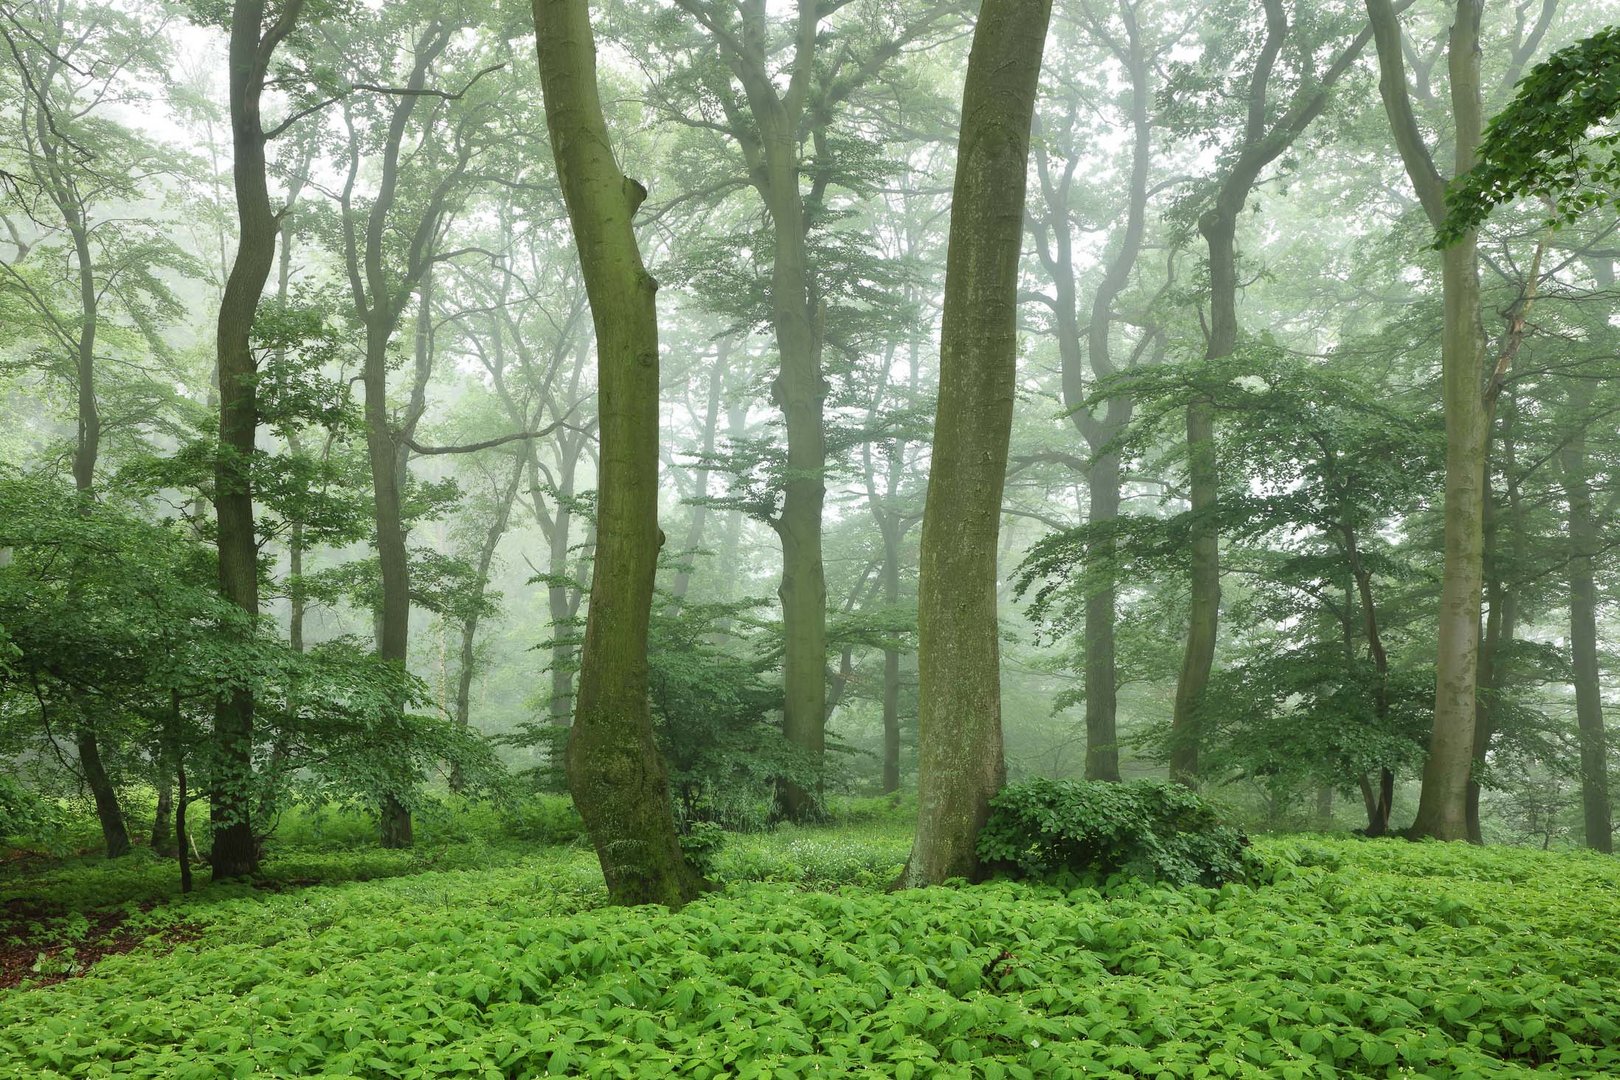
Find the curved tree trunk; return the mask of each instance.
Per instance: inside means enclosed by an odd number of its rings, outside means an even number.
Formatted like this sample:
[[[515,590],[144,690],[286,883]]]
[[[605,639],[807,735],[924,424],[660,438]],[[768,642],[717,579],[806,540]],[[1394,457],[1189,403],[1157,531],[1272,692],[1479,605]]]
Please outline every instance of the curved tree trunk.
[[[215,478],[220,591],[251,618],[258,617],[258,551],[248,465],[254,452],[257,425],[256,364],[249,342],[257,309],[274,260],[279,220],[271,205],[266,175],[266,136],[261,123],[260,100],[270,60],[278,44],[292,29],[302,8],[303,0],[285,0],[270,27],[265,27],[266,0],[239,0],[233,5],[229,43],[229,95],[234,148],[233,175],[239,225],[238,249],[221,300],[216,340],[220,411],[220,446]],[[216,704],[210,810],[213,836],[210,860],[214,879],[247,876],[257,868],[257,851],[251,817],[254,699],[250,686],[228,687]]]
[[[979,874],[976,840],[989,812],[989,801],[1005,781],[1000,708],[996,554],[1016,379],[1016,308],[1030,131],[1052,0],[985,0],[980,9],[966,76],[947,261],[939,393],[919,570],[919,811],[915,843],[899,884],[916,887]]]
[[[685,861],[676,835],[664,762],[654,742],[648,695],[647,635],[661,533],[657,525],[659,364],[655,282],[643,266],[632,223],[646,190],[621,172],[613,156],[596,84],[595,45],[587,0],[534,0],[533,11],[547,124],[585,281],[597,336],[599,409],[601,428],[597,546],[575,712],[566,752],[569,785],[598,855],[612,902],[623,904],[659,903],[677,908],[698,894],[704,883]]]

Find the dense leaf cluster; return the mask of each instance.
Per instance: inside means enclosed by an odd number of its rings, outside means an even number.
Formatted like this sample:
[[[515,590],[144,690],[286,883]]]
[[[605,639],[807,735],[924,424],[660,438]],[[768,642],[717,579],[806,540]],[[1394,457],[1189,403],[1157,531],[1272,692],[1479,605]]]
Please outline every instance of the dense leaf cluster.
[[[559,848],[475,870],[450,849],[445,871],[426,869],[423,854],[372,853],[417,873],[277,894],[229,887],[141,917],[154,930],[182,917],[204,931],[200,940],[104,959],[86,978],[0,996],[0,1073],[33,1076],[209,1077],[239,1073],[388,1077],[568,1075],[1062,1077],[1094,1075],[1307,1077],[1513,1075],[1607,1076],[1620,1069],[1620,1031],[1610,1006],[1620,947],[1590,929],[1620,919],[1620,880],[1611,861],[1588,856],[1380,841],[1262,841],[1273,884],[1178,890],[1130,882],[1103,891],[1011,882],[890,894],[865,887],[810,893],[788,885],[744,883],[718,861],[726,890],[677,912],[608,909],[589,853]],[[904,839],[822,831],[777,844],[779,858],[845,845],[897,862]],[[128,862],[28,884],[40,898],[68,900],[82,884],[141,872]],[[286,873],[309,873],[314,864],[294,856]]]
[[[1249,841],[1237,830],[1222,824],[1214,807],[1196,792],[1177,784],[1161,781],[1105,782],[1037,779],[1006,787],[991,801],[991,815],[979,836],[979,858],[1024,877],[1043,879],[1066,875],[1093,875],[1103,878],[1123,872],[1145,880],[1181,885],[1216,885],[1248,879],[1256,867],[1246,850]]]

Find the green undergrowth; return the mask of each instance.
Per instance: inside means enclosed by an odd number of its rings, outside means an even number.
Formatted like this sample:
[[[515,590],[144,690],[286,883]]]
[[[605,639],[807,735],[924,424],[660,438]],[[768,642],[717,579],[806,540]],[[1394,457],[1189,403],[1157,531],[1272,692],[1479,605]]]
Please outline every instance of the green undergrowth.
[[[201,929],[197,939],[173,943],[156,936],[136,952],[104,958],[88,975],[51,986],[0,992],[0,1075],[11,1077],[446,1076],[499,1078],[533,1076],[1255,1077],[1619,1075],[1620,868],[1597,856],[1322,838],[1259,841],[1269,884],[1180,889],[1117,880],[1104,890],[1004,882],[892,894],[884,891],[908,848],[904,828],[876,819],[859,825],[732,838],[714,861],[724,888],[681,911],[608,909],[592,854],[579,843],[508,855],[500,865],[432,867],[308,888],[207,890],[152,911]],[[55,883],[63,897],[80,868]]]

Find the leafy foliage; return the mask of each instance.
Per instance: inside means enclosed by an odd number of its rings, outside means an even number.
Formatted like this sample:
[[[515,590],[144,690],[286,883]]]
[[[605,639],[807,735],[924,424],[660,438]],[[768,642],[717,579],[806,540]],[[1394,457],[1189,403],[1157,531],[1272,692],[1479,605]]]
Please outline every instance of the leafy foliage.
[[[991,800],[991,816],[979,835],[979,858],[1024,877],[1049,878],[1066,873],[1106,877],[1122,871],[1148,881],[1162,881],[1174,885],[1215,885],[1246,880],[1256,868],[1246,851],[1248,841],[1240,832],[1222,824],[1212,804],[1188,788],[1164,781],[1103,782],[1036,779],[1005,788]]]
[[[0,994],[0,1072],[44,1078],[100,1074],[184,1078],[249,1073],[388,1077],[594,1075],[851,1075],[1052,1078],[1094,1075],[1308,1077],[1425,1075],[1612,1075],[1620,1063],[1610,990],[1620,975],[1620,945],[1590,929],[1620,919],[1620,879],[1612,862],[1595,856],[1384,841],[1261,841],[1273,884],[1178,890],[1131,881],[1099,890],[1014,882],[889,894],[862,886],[804,892],[789,866],[826,865],[830,886],[904,854],[905,834],[891,825],[886,831],[794,831],[788,839],[735,838],[716,864],[727,888],[674,914],[655,908],[610,910],[588,851],[483,852],[483,867],[469,865],[464,843],[414,854],[292,851],[266,864],[283,882],[362,866],[368,879],[274,893],[227,886],[137,915],[152,942],[59,985]],[[123,904],[148,893],[153,864],[134,859],[114,869],[95,865],[17,882],[0,894],[62,905]],[[730,873],[738,846],[776,853],[782,884],[753,883]],[[199,937],[175,944],[164,936],[182,921]]]
[[[1556,220],[1566,222],[1620,199],[1620,160],[1615,154],[1620,138],[1612,123],[1620,113],[1620,27],[1610,27],[1556,52],[1536,65],[1520,83],[1514,101],[1491,121],[1479,150],[1479,162],[1447,196],[1448,215],[1437,239],[1442,246],[1480,225],[1495,206],[1519,197],[1535,197],[1548,203]]]

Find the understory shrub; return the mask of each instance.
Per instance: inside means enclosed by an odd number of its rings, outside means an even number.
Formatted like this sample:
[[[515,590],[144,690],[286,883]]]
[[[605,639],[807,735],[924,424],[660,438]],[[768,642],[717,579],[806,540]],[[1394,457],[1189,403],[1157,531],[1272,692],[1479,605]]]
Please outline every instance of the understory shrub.
[[[1223,824],[1211,803],[1184,786],[1164,781],[1102,782],[1037,779],[1006,787],[991,800],[991,816],[978,838],[978,856],[993,868],[1022,877],[1049,878],[1062,874],[1107,876],[1122,872],[1150,881],[1211,887],[1249,880],[1258,869],[1243,832]]]

